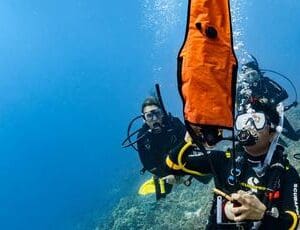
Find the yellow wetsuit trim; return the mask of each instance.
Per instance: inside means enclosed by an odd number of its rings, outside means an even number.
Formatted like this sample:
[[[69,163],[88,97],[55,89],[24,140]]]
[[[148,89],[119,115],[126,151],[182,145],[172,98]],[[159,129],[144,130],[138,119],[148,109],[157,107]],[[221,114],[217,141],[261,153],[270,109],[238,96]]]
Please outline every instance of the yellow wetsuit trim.
[[[185,168],[185,164],[182,163],[182,157],[188,148],[192,146],[192,142],[190,141],[186,143],[181,149],[178,156],[178,162],[179,166],[181,169],[181,170],[190,174],[201,176],[205,176],[206,174],[201,173],[197,171],[192,170]]]
[[[287,171],[291,168],[288,166],[285,167],[286,171]]]
[[[231,158],[231,152],[230,151],[226,151],[225,154],[226,158]]]
[[[166,192],[165,189],[165,181],[164,180],[160,178],[159,181],[160,188],[161,194],[164,194]]]
[[[289,229],[290,230],[295,230],[297,226],[298,221],[298,217],[296,213],[292,211],[284,211],[287,213],[292,216],[293,220],[293,224],[292,225]]]
[[[169,155],[166,159],[166,163],[168,167],[174,170],[181,170],[182,168],[178,165],[173,162],[170,158]]]
[[[241,182],[240,185],[242,185],[242,186],[247,188],[260,190],[265,191],[266,189],[266,187],[260,186],[251,185],[243,182]]]

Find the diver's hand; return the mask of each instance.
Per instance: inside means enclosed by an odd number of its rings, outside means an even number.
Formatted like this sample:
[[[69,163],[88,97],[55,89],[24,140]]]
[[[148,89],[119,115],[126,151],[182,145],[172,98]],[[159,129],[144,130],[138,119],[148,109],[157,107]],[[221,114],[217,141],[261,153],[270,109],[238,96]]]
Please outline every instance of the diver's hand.
[[[185,142],[192,142],[192,138],[188,132],[187,131],[184,138]]]
[[[166,176],[160,179],[167,181],[166,182],[166,183],[174,185],[175,184],[180,184],[184,182],[183,178],[182,178],[178,176],[173,175],[170,175]]]
[[[166,182],[166,183],[174,185],[175,183],[176,185],[176,180],[175,175],[169,175],[167,176],[166,176],[160,179],[167,181]]]
[[[261,220],[263,217],[266,210],[266,206],[254,195],[248,193],[244,191],[241,190],[236,193],[231,194],[232,199],[236,201],[241,205],[237,207],[232,207],[232,210],[231,210],[234,215],[234,221],[239,222],[245,220]]]

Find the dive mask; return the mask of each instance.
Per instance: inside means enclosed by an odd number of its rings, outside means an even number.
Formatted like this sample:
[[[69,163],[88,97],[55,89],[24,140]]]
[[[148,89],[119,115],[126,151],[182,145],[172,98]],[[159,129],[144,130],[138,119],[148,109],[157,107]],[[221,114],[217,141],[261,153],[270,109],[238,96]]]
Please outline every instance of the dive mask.
[[[163,117],[163,113],[161,109],[157,108],[159,109],[157,109],[144,113],[143,116],[146,122],[147,121],[153,121],[155,116],[157,120],[158,119],[161,119]]]
[[[264,128],[266,123],[266,119],[264,113],[247,113],[239,115],[236,119],[235,126],[235,127],[237,131],[237,138],[240,144],[244,146],[250,146],[256,144],[256,143],[258,139],[258,131]]]
[[[256,130],[260,130],[264,128],[266,123],[266,118],[264,113],[257,112],[255,113],[248,113],[242,114],[237,116],[235,123],[235,127],[237,131],[239,131],[245,129],[250,128],[254,126]]]
[[[261,77],[262,76],[258,73],[259,72],[253,69],[245,68],[247,69],[242,69],[242,73],[240,74],[240,78],[244,80],[246,82],[250,84],[254,84],[254,83],[259,81]]]

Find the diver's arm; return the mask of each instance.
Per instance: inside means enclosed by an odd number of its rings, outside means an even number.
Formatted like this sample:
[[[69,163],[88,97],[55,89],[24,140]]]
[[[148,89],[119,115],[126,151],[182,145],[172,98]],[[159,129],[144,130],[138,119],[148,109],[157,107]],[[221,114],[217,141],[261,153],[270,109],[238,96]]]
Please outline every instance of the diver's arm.
[[[296,229],[299,224],[299,215],[300,205],[299,207],[300,201],[300,179],[298,174],[296,170],[292,167],[290,167],[290,169],[286,172],[283,183],[281,186],[281,190],[282,202],[281,200],[282,205],[281,208],[277,211],[279,211],[279,215],[277,218],[279,218],[280,225],[281,229],[288,229],[292,230]],[[265,217],[266,218],[276,218],[272,216],[272,214],[271,210],[267,210]]]
[[[168,174],[177,175],[186,175],[186,174],[183,170],[182,172],[182,167],[179,166],[178,161],[178,154],[181,149],[186,143],[183,140],[182,142],[169,151],[170,152],[166,155],[165,164],[166,171],[168,171]]]
[[[152,151],[151,150],[151,146],[148,146],[149,149],[146,147],[143,139],[137,142],[137,147],[140,160],[144,168],[145,169],[151,172],[152,169],[155,168],[153,157]]]
[[[300,179],[299,175],[295,169],[294,167],[290,166],[290,168],[287,172],[285,176],[285,183],[282,185],[283,207],[280,211],[281,216],[279,217],[282,219],[284,226],[291,230],[296,229],[299,224],[300,199]]]
[[[225,153],[217,151],[209,152],[207,156],[203,153],[195,146],[188,142],[184,142],[175,148],[167,155],[166,162],[167,167],[173,175],[188,175],[201,176],[205,176],[212,173],[212,170],[210,166],[209,157],[214,165],[217,165],[221,158],[223,158],[224,154]]]
[[[186,129],[184,125],[180,120],[179,118],[175,117],[174,118],[174,123],[177,136],[178,139],[183,140],[184,137],[186,132]]]
[[[297,107],[298,103],[299,102],[295,101],[293,103],[289,105],[284,107],[284,111],[287,111],[293,107]]]
[[[273,91],[271,92],[276,93],[276,104],[283,101],[284,100],[288,98],[288,94],[286,90],[276,82],[273,80],[267,77],[263,77],[264,81],[264,85],[265,84],[268,91]]]
[[[149,165],[147,163],[147,159],[146,161],[147,155],[146,150],[144,146],[139,146],[139,143],[138,145],[138,152],[140,161],[142,164],[144,168],[148,170],[149,169]]]
[[[300,139],[300,135],[297,133],[300,131],[296,131],[292,126],[286,116],[284,116],[283,128],[284,128],[282,132],[283,135],[290,139],[294,141],[298,141]]]

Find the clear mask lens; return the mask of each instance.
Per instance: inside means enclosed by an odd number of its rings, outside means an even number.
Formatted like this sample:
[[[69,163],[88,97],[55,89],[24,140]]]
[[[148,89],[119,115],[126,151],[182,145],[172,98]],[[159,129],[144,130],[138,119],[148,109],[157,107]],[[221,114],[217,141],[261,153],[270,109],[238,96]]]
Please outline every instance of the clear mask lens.
[[[147,121],[153,121],[155,117],[157,119],[158,119],[162,118],[163,114],[161,110],[162,109],[157,109],[144,113],[144,119]]]
[[[235,123],[235,126],[236,130],[240,131],[241,130],[252,126],[253,124],[257,130],[263,129],[265,125],[266,121],[264,113],[247,113],[245,114],[244,114],[237,116]]]

